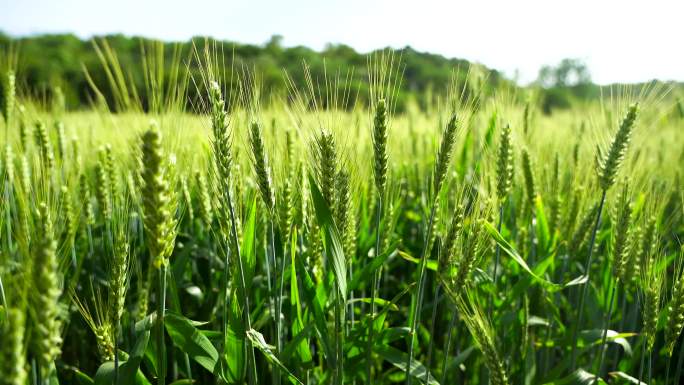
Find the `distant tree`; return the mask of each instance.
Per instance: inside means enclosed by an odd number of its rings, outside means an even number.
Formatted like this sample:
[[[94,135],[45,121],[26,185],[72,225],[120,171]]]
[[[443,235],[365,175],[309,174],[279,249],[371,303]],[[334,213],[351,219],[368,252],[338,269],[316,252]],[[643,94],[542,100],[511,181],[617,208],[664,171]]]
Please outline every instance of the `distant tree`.
[[[591,76],[588,67],[582,60],[566,58],[562,60],[555,66],[545,66],[541,67],[538,74],[537,83],[542,89],[542,110],[547,114],[556,108],[570,108],[573,99],[582,98],[588,98],[594,96],[596,87],[591,81]]]
[[[271,37],[266,43],[264,48],[268,51],[273,52],[278,52],[282,51],[282,46],[283,36],[278,34],[274,35],[271,36]]]
[[[544,66],[540,69],[538,77],[538,83],[545,88],[556,87],[568,87],[591,83],[591,78],[589,70],[586,64],[581,59],[573,59],[565,58],[557,66]]]

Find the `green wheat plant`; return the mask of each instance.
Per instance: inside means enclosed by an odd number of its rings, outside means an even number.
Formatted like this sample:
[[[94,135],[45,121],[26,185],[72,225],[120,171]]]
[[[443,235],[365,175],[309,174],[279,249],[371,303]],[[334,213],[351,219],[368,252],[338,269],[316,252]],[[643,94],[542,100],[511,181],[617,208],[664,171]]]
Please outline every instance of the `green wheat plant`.
[[[547,109],[546,89],[519,86],[479,65],[454,69],[450,80],[425,87],[414,83],[414,53],[409,50],[372,52],[360,74],[337,66],[338,47],[324,52],[331,58],[291,57],[282,73],[263,71],[248,49],[228,47],[209,39],[194,39],[191,52],[171,44],[142,42],[140,62],[118,53],[106,39],[94,39],[94,61],[84,62],[87,90],[93,105],[74,109],[69,79],[49,81],[43,93],[29,89],[23,66],[0,67],[3,129],[0,149],[0,384],[335,384],[552,384],[640,382],[668,385],[679,383],[684,366],[682,246],[684,235],[684,202],[680,168],[684,143],[680,117],[672,113],[676,97],[663,84],[605,87],[595,100],[569,100],[567,108]],[[285,90],[271,85],[282,80]]]

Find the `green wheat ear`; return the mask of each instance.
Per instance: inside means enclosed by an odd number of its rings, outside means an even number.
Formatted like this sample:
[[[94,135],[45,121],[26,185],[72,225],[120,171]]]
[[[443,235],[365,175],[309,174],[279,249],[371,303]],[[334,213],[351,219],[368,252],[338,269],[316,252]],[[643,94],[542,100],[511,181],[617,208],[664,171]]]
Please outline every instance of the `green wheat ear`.
[[[385,99],[380,99],[377,104],[374,120],[373,133],[372,137],[374,154],[374,177],[376,187],[381,194],[384,192],[387,179],[387,166],[388,162],[387,147],[387,115]]]
[[[59,159],[63,163],[65,162],[66,152],[66,137],[64,125],[62,121],[58,121],[54,123],[55,130],[57,133],[57,147]]]
[[[265,205],[269,212],[269,213],[273,214],[275,205],[275,196],[266,154],[262,131],[259,124],[254,121],[250,126],[250,135],[249,135],[252,154],[252,158],[260,194]]]
[[[525,184],[525,191],[527,195],[528,203],[532,209],[534,208],[535,200],[537,194],[535,182],[534,178],[533,165],[531,157],[527,149],[523,149],[522,154],[522,163],[523,173]]]
[[[220,86],[217,82],[211,82],[209,89],[210,102],[211,106],[211,125],[213,133],[213,139],[212,144],[219,177],[221,178],[220,183],[227,183],[230,176],[232,162],[231,145],[231,138],[228,129],[228,117]]]
[[[0,351],[0,376],[2,376],[2,384],[13,385],[24,385],[27,379],[26,360],[24,349],[25,321],[25,316],[24,311],[16,308],[10,308],[7,312],[7,317],[4,323],[0,323],[0,341],[3,341]]]
[[[119,325],[121,321],[124,311],[129,279],[129,245],[123,230],[117,231],[112,258],[110,275],[109,279],[110,291],[111,320],[113,325]]]
[[[20,167],[18,169],[18,176],[20,184],[21,189],[24,194],[29,194],[31,190],[31,172],[29,163],[28,159],[25,154],[21,154],[19,160]]]
[[[146,239],[150,252],[154,259],[154,264],[157,268],[168,263],[168,259],[174,247],[176,232],[176,224],[173,216],[176,210],[175,205],[175,199],[173,199],[169,190],[169,184],[166,178],[164,155],[162,148],[161,134],[155,124],[142,136],[142,168],[141,179],[143,183],[141,191],[143,214],[143,222],[146,233]]]
[[[526,136],[529,132],[531,117],[531,104],[529,100],[527,100],[524,107],[523,114],[523,131]]]
[[[652,254],[657,242],[657,220],[654,216],[650,216],[646,221],[646,223],[641,234],[641,238],[639,241],[640,243],[638,255],[638,260],[642,266],[646,266],[649,262],[649,258],[651,258]]]
[[[351,183],[349,172],[342,170],[338,173],[336,180],[336,196],[337,205],[334,211],[336,225],[341,235],[346,258],[351,258],[351,248],[353,247],[350,243],[349,238],[353,236],[354,228],[354,220],[352,212]]]
[[[2,87],[3,96],[2,101],[2,115],[8,128],[11,123],[15,105],[15,84],[16,80],[14,72],[10,70],[7,72],[4,84],[4,87]]]
[[[433,174],[433,186],[435,197],[439,195],[449,167],[456,138],[456,134],[458,126],[458,119],[456,114],[453,114],[450,118],[443,132],[441,144],[437,154],[435,166]]]
[[[80,147],[80,142],[78,137],[72,137],[70,142],[72,149],[72,160],[74,164],[74,173],[79,176],[82,172],[82,159]]]
[[[573,253],[577,253],[581,249],[584,244],[584,242],[589,234],[590,230],[598,212],[599,208],[599,204],[595,204],[586,211],[580,223],[577,227],[570,241],[569,248]]]
[[[624,183],[617,200],[618,203],[615,210],[615,225],[613,247],[613,255],[615,266],[615,276],[624,283],[628,282],[629,276],[628,269],[631,269],[630,262],[631,253],[630,250],[630,227],[632,219],[632,213],[633,207],[629,195],[629,187],[627,183]]]
[[[106,170],[106,166],[102,157],[98,162],[95,168],[95,175],[96,181],[95,192],[96,198],[100,212],[105,221],[110,222],[112,215],[112,205],[111,182],[109,174]]]
[[[452,215],[452,220],[443,240],[442,251],[440,254],[440,271],[447,277],[452,278],[453,267],[457,264],[457,247],[463,225],[464,214],[464,206],[460,204]]]
[[[457,263],[457,272],[452,283],[454,288],[462,288],[469,284],[471,280],[471,275],[477,262],[485,251],[488,244],[488,238],[483,226],[483,221],[479,220],[474,220],[471,218],[470,224],[467,230],[467,235],[464,240],[463,245],[463,251]]]
[[[118,196],[119,188],[120,188],[119,183],[116,164],[114,158],[111,144],[106,144],[101,152],[102,162],[106,173],[108,177],[110,194],[113,199]]]
[[[655,339],[657,331],[657,327],[662,299],[662,294],[664,286],[664,271],[659,269],[658,266],[661,258],[658,256],[647,256],[647,262],[642,272],[643,298],[644,303],[643,308],[643,333],[646,341],[647,351],[652,351],[655,343]]]
[[[504,364],[496,348],[495,339],[495,334],[490,322],[484,315],[473,299],[467,294],[463,295],[459,295],[455,298],[451,295],[461,315],[463,320],[476,343],[482,352],[485,364],[489,372],[490,380],[492,385],[505,385],[509,384]]]
[[[677,340],[681,334],[684,327],[684,271],[682,259],[684,254],[680,254],[675,271],[675,275],[673,278],[672,295],[672,299],[668,307],[668,315],[665,330],[665,338],[666,348],[669,357],[672,357]]]
[[[511,138],[511,130],[510,125],[506,124],[501,132],[497,160],[497,195],[500,201],[504,200],[510,190],[512,185],[513,169],[513,156]]]
[[[316,141],[316,152],[318,163],[317,169],[318,173],[320,188],[322,194],[331,209],[335,207],[336,196],[335,191],[337,171],[338,167],[337,162],[337,151],[335,141],[331,132],[324,129],[321,132]]]
[[[79,189],[80,197],[83,207],[82,207],[84,223],[88,225],[93,225],[95,221],[94,211],[91,199],[91,194],[87,176],[83,173],[79,175]]]
[[[190,223],[194,223],[195,214],[191,194],[186,176],[181,176],[180,183],[181,191],[183,198],[183,202],[185,206],[185,213],[187,213],[188,217]]]
[[[112,312],[108,301],[104,301],[98,288],[97,290],[91,290],[92,296],[92,308],[88,306],[87,302],[81,300],[74,290],[70,295],[73,301],[86,324],[94,334],[98,353],[103,361],[110,361],[114,360],[114,328],[111,318]]]
[[[34,329],[32,336],[32,350],[37,360],[43,376],[47,375],[53,362],[60,353],[61,341],[61,324],[59,318],[58,302],[61,292],[58,274],[59,269],[56,252],[56,242],[54,238],[53,227],[48,208],[45,203],[40,203],[38,217],[40,222],[35,249],[32,279],[35,292],[32,298],[33,301],[31,305]]]
[[[61,189],[61,215],[63,216],[64,224],[64,228],[63,232],[65,240],[70,247],[73,246],[74,240],[78,227],[78,222],[76,217],[71,199],[72,199],[71,194],[67,186],[62,186]]]
[[[198,206],[198,214],[203,223],[206,228],[210,228],[211,224],[213,220],[213,209],[211,200],[211,196],[208,189],[206,179],[200,171],[195,171],[195,178],[197,186],[197,191],[199,203]]]
[[[17,109],[18,113],[19,125],[19,136],[20,140],[21,148],[24,152],[28,151],[30,143],[30,135],[28,126],[26,123],[25,111],[25,107],[20,104]]]
[[[8,184],[11,185],[14,183],[15,170],[14,163],[15,156],[11,146],[8,142],[5,148],[4,159],[4,169]]]
[[[603,190],[608,190],[615,182],[616,176],[623,161],[627,150],[638,111],[638,102],[630,106],[618,129],[607,153],[602,155],[599,151],[597,155],[597,165],[599,177],[599,184]]]
[[[47,130],[45,126],[42,122],[37,122],[35,128],[34,133],[34,137],[37,146],[40,152],[40,156],[42,168],[48,175],[54,167],[55,163],[54,154]]]

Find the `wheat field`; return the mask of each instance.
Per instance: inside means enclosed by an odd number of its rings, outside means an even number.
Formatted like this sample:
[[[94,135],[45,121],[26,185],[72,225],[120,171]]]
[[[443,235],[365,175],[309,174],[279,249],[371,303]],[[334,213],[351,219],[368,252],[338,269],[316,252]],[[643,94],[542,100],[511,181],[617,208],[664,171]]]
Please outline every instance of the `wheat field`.
[[[412,100],[402,112],[395,109],[396,88],[401,79],[401,58],[386,54],[369,57],[366,104],[354,102],[355,91],[340,74],[296,84],[286,73],[287,95],[260,89],[258,69],[234,69],[213,59],[212,50],[197,51],[192,64],[200,69],[189,75],[180,65],[171,75],[161,67],[120,68],[111,57],[102,64],[112,69],[108,84],[91,84],[93,91],[110,86],[117,99],[95,98],[90,109],[69,111],[56,92],[50,101],[39,100],[17,90],[14,71],[3,71],[0,235],[0,384],[423,384],[680,384],[684,355],[681,333],[684,325],[684,201],[681,174],[684,157],[684,117],[676,109],[667,85],[607,88],[601,101],[581,104],[548,115],[541,112],[532,90],[483,87],[486,72],[464,68],[440,96],[424,103]],[[126,87],[126,73],[145,70],[150,84],[144,99]],[[190,90],[198,96],[184,109]]]

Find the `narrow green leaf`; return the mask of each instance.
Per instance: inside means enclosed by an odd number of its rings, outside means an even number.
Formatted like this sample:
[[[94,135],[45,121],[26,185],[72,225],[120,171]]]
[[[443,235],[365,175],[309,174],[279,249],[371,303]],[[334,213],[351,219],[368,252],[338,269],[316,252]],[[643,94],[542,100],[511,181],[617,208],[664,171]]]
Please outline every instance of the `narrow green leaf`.
[[[606,384],[605,381],[600,378],[596,379],[596,375],[588,372],[583,369],[577,369],[576,371],[565,377],[558,380],[553,381],[545,383],[544,385],[583,385],[602,384]]]
[[[450,359],[448,362],[446,371],[450,371],[464,363],[467,358],[475,351],[475,346],[469,346],[469,347],[465,349],[459,354],[455,357]]]
[[[418,264],[420,263],[420,259],[412,256],[407,253],[403,251],[398,251],[399,255],[404,259],[408,261],[413,263]],[[426,268],[433,271],[437,271],[438,263],[436,260],[429,259],[425,262],[427,263]]]
[[[551,237],[547,219],[543,203],[541,196],[537,195],[535,201],[535,216],[537,237],[539,244],[540,250],[546,253],[550,248]]]
[[[303,265],[301,259],[296,259],[296,268],[302,283],[302,292],[304,300],[313,317],[317,332],[317,336],[326,354],[332,355],[331,344],[329,338],[328,326],[326,312],[326,307],[327,299],[325,290],[317,290],[317,286]]]
[[[540,317],[532,315],[527,320],[527,325],[530,326],[547,326],[549,325],[549,321]]]
[[[242,236],[242,246],[240,251],[244,269],[246,290],[248,291],[251,287],[255,272],[256,266],[256,252],[255,248],[256,234],[256,221],[257,201],[255,196],[252,200],[248,214],[247,219],[243,225]]]
[[[629,383],[639,385],[648,385],[644,382],[642,382],[635,378],[621,371],[617,371],[615,372],[610,372],[609,374],[611,377],[621,379],[626,381]]]
[[[390,302],[381,298],[376,298],[375,301],[377,305],[382,306],[388,306],[389,310],[396,311],[400,310],[399,309],[397,305]],[[347,304],[350,304],[360,302],[367,303],[371,304],[371,298],[355,298],[355,299],[347,301]]]
[[[174,344],[182,351],[186,353],[201,366],[214,374],[219,355],[216,349],[211,343],[209,339],[193,326],[192,321],[180,315],[173,313],[167,313],[164,319],[166,329]]]
[[[367,284],[370,282],[373,275],[387,260],[391,256],[395,255],[396,251],[390,246],[389,250],[383,253],[376,257],[370,259],[370,262],[364,265],[363,268],[355,272],[349,285],[349,289],[352,290],[356,289],[363,283]]]
[[[291,263],[290,286],[290,302],[296,316],[292,323],[292,329],[293,339],[286,345],[281,354],[286,360],[292,355],[292,350],[296,351],[298,357],[301,362],[305,364],[312,361],[312,354],[310,350],[308,339],[314,326],[310,325],[304,326],[297,279],[297,266],[296,262],[297,248],[297,234],[296,229],[292,231],[291,246]]]
[[[291,246],[291,263],[290,286],[290,304],[295,310],[297,318],[301,320],[301,309],[299,291],[298,287],[296,267],[297,267],[296,261],[297,241],[297,233],[296,229],[292,231]]]
[[[410,327],[392,327],[386,328],[381,330],[380,335],[380,340],[382,344],[387,345],[397,340],[402,339],[407,337],[410,330]]]
[[[485,228],[499,245],[504,252],[508,255],[526,272],[537,282],[543,286],[548,290],[555,291],[562,289],[563,286],[554,283],[544,279],[531,270],[523,258],[518,253],[501,235],[494,226],[487,222],[484,223]]]
[[[407,358],[407,354],[395,348],[384,345],[376,345],[373,350],[390,363],[401,370],[407,372],[406,366]],[[428,371],[423,364],[416,360],[413,360],[411,364],[410,370],[408,370],[408,374],[420,380],[424,383],[427,378]],[[439,382],[435,379],[433,375],[429,375],[429,385],[439,385]]]
[[[312,198],[314,205],[317,219],[320,227],[323,234],[324,246],[326,254],[327,262],[332,265],[334,273],[338,291],[343,301],[346,301],[347,291],[347,275],[346,258],[345,258],[340,234],[336,227],[332,213],[325,199],[322,195],[313,177],[309,176],[309,183],[311,187]]]
[[[619,333],[613,330],[607,330],[607,342],[614,343],[622,347],[628,356],[632,356],[632,350],[631,345],[626,338],[635,336],[637,333]],[[590,330],[582,330],[580,333],[581,340],[584,341],[584,345],[596,345],[600,344],[602,339],[604,330],[602,329],[592,329]]]
[[[75,368],[73,368],[74,375],[78,384],[81,385],[94,385],[94,381],[91,377],[86,374]]]
[[[110,385],[114,384],[114,373],[115,369],[114,362],[109,361],[102,364],[98,369],[95,375],[94,381],[94,385]],[[144,385],[151,385],[144,375],[139,369],[134,372],[134,377],[124,380],[122,374],[122,368],[123,364],[120,363],[119,374],[119,384]]]
[[[579,285],[583,284],[587,282],[588,278],[586,275],[581,275],[583,276],[579,276],[563,285],[564,289],[565,288],[572,286]]]
[[[287,375],[288,378],[293,384],[304,385],[297,377],[288,370],[276,356],[273,352],[273,347],[267,344],[262,334],[257,331],[253,329],[247,330],[247,336],[255,347],[262,352],[267,360],[272,364],[276,366]]]
[[[314,324],[303,325],[299,320],[295,319],[292,326],[293,334],[292,339],[288,341],[280,355],[285,362],[289,361],[295,352],[296,352],[300,362],[303,364],[307,364],[312,362],[312,354],[310,350],[308,340],[315,330]]]

